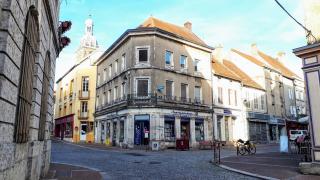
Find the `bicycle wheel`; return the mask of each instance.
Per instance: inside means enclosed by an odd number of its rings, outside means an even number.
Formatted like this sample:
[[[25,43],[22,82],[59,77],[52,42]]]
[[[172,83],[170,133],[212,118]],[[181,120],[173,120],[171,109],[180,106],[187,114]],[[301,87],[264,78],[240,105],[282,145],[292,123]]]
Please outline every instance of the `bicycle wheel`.
[[[240,145],[239,148],[239,154],[241,155],[245,155],[247,151],[245,146],[244,145]]]
[[[251,154],[255,154],[256,152],[256,148],[254,144],[251,144],[249,147],[249,153]]]

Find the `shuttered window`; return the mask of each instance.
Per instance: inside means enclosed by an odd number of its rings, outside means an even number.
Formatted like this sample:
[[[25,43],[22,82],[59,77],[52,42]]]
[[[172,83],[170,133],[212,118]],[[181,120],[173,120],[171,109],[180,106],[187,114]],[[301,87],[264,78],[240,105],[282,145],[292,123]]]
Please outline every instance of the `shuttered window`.
[[[148,79],[138,79],[137,82],[137,95],[140,96],[148,96]]]
[[[166,81],[166,96],[169,98],[173,96],[172,89],[173,89],[172,85],[173,87],[173,82],[171,81]]]
[[[49,55],[47,55],[44,65],[43,77],[42,88],[41,104],[40,113],[39,131],[38,136],[39,140],[44,140],[45,138],[45,130],[46,120],[48,109],[48,102],[50,82],[50,77],[51,63]]]
[[[32,98],[33,84],[34,68],[33,70],[35,64],[36,52],[38,48],[39,38],[39,32],[37,18],[38,14],[36,10],[30,9],[27,14],[25,30],[25,37],[22,52],[22,58],[20,68],[20,76],[19,89],[16,112],[15,140],[15,142],[20,143],[24,143],[28,141],[30,114],[31,109],[32,105]]]
[[[195,86],[195,98],[197,101],[201,100],[201,87],[199,86]]]
[[[181,98],[182,100],[186,100],[187,98],[187,89],[188,85],[186,84],[181,84]]]

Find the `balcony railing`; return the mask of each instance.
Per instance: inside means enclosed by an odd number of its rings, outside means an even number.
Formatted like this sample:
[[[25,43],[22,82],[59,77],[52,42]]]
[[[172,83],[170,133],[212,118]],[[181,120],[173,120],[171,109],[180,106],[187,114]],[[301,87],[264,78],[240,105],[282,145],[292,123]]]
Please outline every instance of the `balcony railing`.
[[[79,95],[78,96],[80,100],[86,100],[90,98],[90,90],[88,91],[79,91]]]
[[[83,112],[79,110],[78,111],[78,119],[88,119],[89,117],[89,110],[86,111],[88,112]]]
[[[71,92],[70,91],[69,97],[69,101],[72,101],[73,97],[73,93]]]
[[[136,94],[129,94],[120,98],[111,101],[97,107],[97,111],[104,109],[104,108],[108,108],[112,106],[122,105],[127,106],[164,106],[168,107],[177,106],[199,106],[209,107],[209,105],[205,104],[204,100],[181,97],[174,96],[158,95],[155,93],[149,93],[151,94],[144,95],[144,96]]]

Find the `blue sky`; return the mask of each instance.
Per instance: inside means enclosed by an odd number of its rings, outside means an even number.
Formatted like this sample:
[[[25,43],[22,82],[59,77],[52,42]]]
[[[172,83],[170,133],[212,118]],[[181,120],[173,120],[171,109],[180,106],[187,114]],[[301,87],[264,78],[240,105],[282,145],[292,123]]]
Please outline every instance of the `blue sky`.
[[[71,39],[71,44],[63,50],[57,60],[56,79],[62,76],[74,63],[74,53],[78,47],[82,36],[84,32],[84,22],[90,13],[94,21],[94,33],[102,50],[107,49],[126,29],[135,28],[151,15],[162,20],[182,26],[187,20],[193,23],[193,32],[195,33],[208,44],[214,47],[220,44],[224,46],[225,51],[232,48],[248,51],[252,43],[257,43],[258,48],[270,55],[275,56],[277,52],[282,51],[286,53],[288,62],[287,66],[300,74],[301,60],[296,57],[292,54],[292,49],[306,44],[304,31],[278,7],[274,0],[120,0],[62,0],[60,14],[60,20],[72,20],[72,29],[65,34]],[[303,7],[301,1],[297,0],[278,0],[301,22],[303,22]]]

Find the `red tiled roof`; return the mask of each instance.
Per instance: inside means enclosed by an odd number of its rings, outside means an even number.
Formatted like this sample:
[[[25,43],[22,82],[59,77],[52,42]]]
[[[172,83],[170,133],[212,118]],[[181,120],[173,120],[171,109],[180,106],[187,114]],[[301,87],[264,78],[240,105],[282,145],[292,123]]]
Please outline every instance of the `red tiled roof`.
[[[260,51],[258,51],[259,56],[260,56],[271,66],[282,73],[282,75],[287,76],[285,77],[293,78],[298,77],[297,75],[290,70],[278,60]]]
[[[257,89],[264,90],[263,87],[262,87],[257,83],[253,80],[244,72],[232,62],[228,60],[224,60],[223,63],[226,66],[237,75],[240,77],[242,82],[245,86],[252,87]]]
[[[238,54],[244,58],[252,62],[257,65],[262,67],[266,65],[265,64],[256,58],[254,57],[239,51],[235,49],[232,49],[230,50]]]
[[[212,63],[213,73],[219,76],[225,77],[231,79],[239,81],[241,81],[241,78],[236,74],[229,69],[223,64],[214,59],[213,58]]]
[[[193,42],[200,45],[207,46],[205,42],[203,41],[190,30],[184,27],[175,25],[155,18],[154,17],[150,17],[142,23],[138,28],[152,27],[161,29],[165,31],[169,32],[181,37],[186,40]]]

